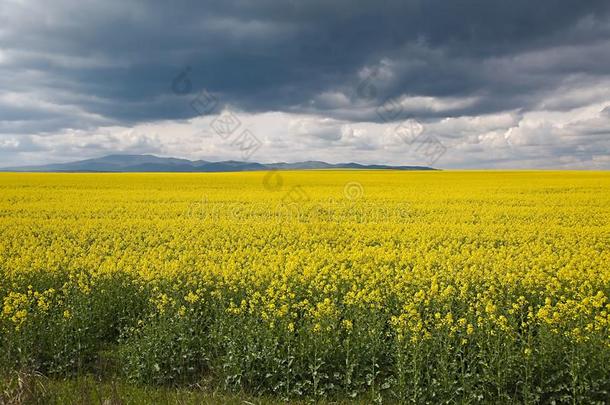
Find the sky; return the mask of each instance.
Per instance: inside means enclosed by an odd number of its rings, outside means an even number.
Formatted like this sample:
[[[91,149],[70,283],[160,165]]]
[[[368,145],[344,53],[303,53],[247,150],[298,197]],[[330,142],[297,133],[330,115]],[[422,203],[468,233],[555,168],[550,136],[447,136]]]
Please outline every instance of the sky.
[[[341,0],[177,0],[173,1],[87,0],[1,0],[0,5],[0,167],[72,161],[117,153],[146,154],[208,160],[245,160],[263,162],[321,160],[333,163],[349,162],[432,166],[449,169],[476,168],[610,169],[610,2],[606,0],[399,0],[373,1]]]

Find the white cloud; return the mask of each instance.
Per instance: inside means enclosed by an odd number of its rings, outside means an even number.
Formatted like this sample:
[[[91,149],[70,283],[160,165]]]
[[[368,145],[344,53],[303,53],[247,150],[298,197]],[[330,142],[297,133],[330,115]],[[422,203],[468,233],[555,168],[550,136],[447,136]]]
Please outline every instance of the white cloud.
[[[411,135],[407,136],[398,129],[401,123],[350,122],[321,116],[280,112],[252,113],[236,112],[242,125],[235,133],[247,129],[262,143],[260,148],[251,158],[260,162],[322,160],[336,163],[349,161],[411,165],[426,165],[429,161],[418,145],[406,140],[422,135],[418,142],[423,142],[424,137],[441,142],[447,150],[434,165],[443,168],[479,167],[484,168],[587,168],[610,168],[610,135],[595,132],[602,126],[610,129],[610,116],[604,112],[602,105],[584,107],[566,112],[536,111],[522,114],[508,113],[449,118],[419,123],[413,122]],[[153,153],[158,155],[210,160],[242,159],[240,151],[227,139],[216,134],[210,124],[215,117],[201,117],[185,121],[166,121],[136,125],[132,127],[110,126],[89,130],[65,130],[43,136],[33,136],[30,144],[18,142],[25,137],[20,135],[2,138],[0,150],[12,150],[13,156],[3,165],[46,163],[52,155],[55,162],[94,157],[116,152],[135,153]]]
[[[411,96],[403,96],[397,100],[403,108],[409,111],[421,111],[444,112],[465,108],[473,105],[478,99],[477,97],[455,98],[457,97],[433,97]]]
[[[338,91],[328,91],[320,94],[312,101],[314,105],[318,108],[324,108],[333,109],[346,107],[350,107],[350,101],[348,97],[343,93]]]

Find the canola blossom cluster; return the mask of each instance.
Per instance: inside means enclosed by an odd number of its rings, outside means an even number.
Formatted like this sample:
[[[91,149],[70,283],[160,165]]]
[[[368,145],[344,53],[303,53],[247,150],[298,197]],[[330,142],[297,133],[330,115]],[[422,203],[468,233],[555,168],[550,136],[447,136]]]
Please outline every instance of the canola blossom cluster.
[[[610,174],[602,172],[460,172],[312,171],[282,173],[282,187],[264,187],[264,173],[156,174],[0,174],[0,370],[37,370],[49,376],[66,377],[87,373],[113,374],[142,385],[184,385],[210,380],[225,390],[241,390],[283,398],[352,398],[403,403],[506,402],[606,403],[610,398]],[[344,193],[346,183],[362,186],[356,197]]]

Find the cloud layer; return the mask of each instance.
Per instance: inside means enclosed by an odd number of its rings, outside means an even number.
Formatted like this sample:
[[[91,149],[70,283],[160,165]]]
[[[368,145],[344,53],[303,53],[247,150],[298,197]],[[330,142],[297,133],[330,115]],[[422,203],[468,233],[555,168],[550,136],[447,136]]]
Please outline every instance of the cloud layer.
[[[88,158],[111,152],[153,153],[204,159],[240,159],[240,150],[214,131],[211,124],[218,113],[229,108],[262,144],[252,159],[260,161],[317,159],[335,162],[356,160],[366,163],[429,164],[450,168],[510,167],[610,168],[610,2],[589,0],[524,1],[476,0],[449,2],[442,0],[362,1],[184,1],[71,1],[4,0],[0,5],[0,159],[4,166]],[[422,126],[417,142],[406,142],[400,126],[406,120],[417,120]],[[191,104],[204,89],[214,102],[214,108],[193,109]],[[425,152],[432,141],[444,147],[441,157]]]

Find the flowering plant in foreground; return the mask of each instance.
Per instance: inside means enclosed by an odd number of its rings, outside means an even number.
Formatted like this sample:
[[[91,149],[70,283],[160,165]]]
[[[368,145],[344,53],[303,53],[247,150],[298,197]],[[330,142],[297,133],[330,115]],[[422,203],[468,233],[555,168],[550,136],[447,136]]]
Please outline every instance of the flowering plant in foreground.
[[[0,368],[5,369],[35,369],[49,375],[66,376],[97,371],[100,359],[112,352],[113,372],[143,384],[188,384],[212,376],[219,386],[288,398],[305,395],[315,398],[357,397],[398,402],[607,402],[610,392],[610,177],[607,173],[539,172],[282,172],[285,183],[305,186],[310,199],[301,202],[295,215],[276,215],[284,194],[261,187],[261,173],[201,174],[0,174]],[[351,181],[362,184],[367,194],[355,202],[343,199],[343,185]],[[197,205],[203,196],[213,211]]]

